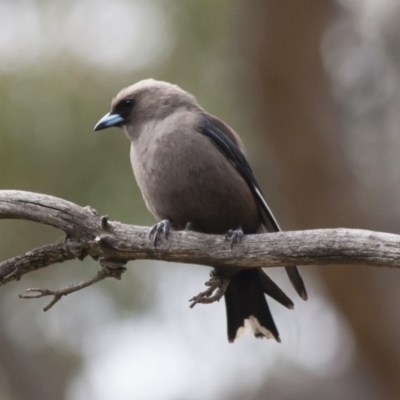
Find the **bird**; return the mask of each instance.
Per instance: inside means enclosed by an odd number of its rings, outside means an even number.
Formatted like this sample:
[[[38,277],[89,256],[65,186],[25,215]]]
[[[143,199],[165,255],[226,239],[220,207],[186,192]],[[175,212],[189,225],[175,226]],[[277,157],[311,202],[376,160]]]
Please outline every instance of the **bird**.
[[[148,209],[158,222],[151,229],[149,237],[154,239],[154,246],[163,235],[167,239],[169,231],[189,229],[206,234],[226,234],[225,238],[231,241],[231,246],[241,241],[243,235],[267,232],[279,232],[280,228],[265,199],[245,155],[244,146],[238,134],[222,120],[210,114],[201,106],[193,95],[174,84],[152,79],[145,79],[121,90],[111,102],[111,110],[96,123],[94,131],[115,127],[122,128],[131,143],[130,158],[135,179]],[[271,338],[280,343],[280,336],[267,302],[265,294],[289,309],[295,305],[261,268],[238,269],[233,266],[229,268],[214,267],[208,290],[191,299],[194,304],[211,302],[224,296],[226,308],[228,339],[231,343],[249,330],[258,338]],[[307,292],[297,267],[285,267],[287,274],[295,290],[303,300],[307,300]]]

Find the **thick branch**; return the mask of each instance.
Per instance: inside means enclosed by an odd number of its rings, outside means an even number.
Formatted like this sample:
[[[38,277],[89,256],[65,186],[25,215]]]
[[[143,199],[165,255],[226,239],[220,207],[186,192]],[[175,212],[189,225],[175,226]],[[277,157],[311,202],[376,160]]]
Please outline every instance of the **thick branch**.
[[[229,242],[225,242],[222,236],[201,234],[193,232],[171,232],[168,241],[160,240],[156,249],[148,238],[149,228],[127,225],[116,222],[110,222],[88,207],[84,208],[62,199],[40,194],[18,191],[0,191],[0,218],[24,219],[57,227],[68,234],[69,239],[63,244],[46,246],[10,260],[0,263],[0,280],[3,284],[35,269],[74,258],[82,258],[87,255],[98,258],[124,263],[130,260],[151,259],[218,266],[253,267],[264,267],[319,264],[319,265],[338,264],[362,264],[400,268],[400,235],[352,229],[330,229],[248,235],[231,250]]]

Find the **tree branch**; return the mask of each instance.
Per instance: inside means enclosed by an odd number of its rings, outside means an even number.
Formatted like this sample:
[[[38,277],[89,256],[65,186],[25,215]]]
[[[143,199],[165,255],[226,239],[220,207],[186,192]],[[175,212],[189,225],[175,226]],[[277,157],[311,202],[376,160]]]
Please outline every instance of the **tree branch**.
[[[103,268],[94,276],[84,281],[79,283],[73,284],[62,289],[55,290],[35,288],[26,289],[25,293],[19,296],[20,298],[27,299],[40,298],[46,296],[54,296],[48,305],[43,308],[44,311],[48,311],[51,307],[59,301],[62,297],[92,285],[108,277],[113,277],[120,280],[121,275],[126,269],[117,263],[116,266],[102,265]]]
[[[356,264],[364,264],[374,266],[400,268],[400,235],[354,229],[326,229],[246,235],[240,244],[236,244],[231,251],[230,242],[225,241],[222,235],[207,235],[189,231],[171,232],[167,241],[162,238],[157,244],[157,249],[148,238],[149,228],[123,224],[118,222],[110,222],[106,216],[102,217],[94,210],[89,207],[82,207],[62,199],[46,195],[20,191],[0,191],[0,219],[23,219],[53,226],[62,230],[68,235],[63,243],[46,245],[0,263],[0,281],[2,285],[15,280],[34,270],[76,258],[81,259],[88,256],[100,261],[103,268],[106,262],[118,267],[131,260],[148,259],[207,265],[216,267],[247,268],[303,265]],[[67,292],[63,289],[58,293],[40,290],[40,296],[52,294],[59,297],[80,289],[100,280],[97,275],[84,283],[74,285]],[[103,273],[99,275],[118,277],[122,274]]]

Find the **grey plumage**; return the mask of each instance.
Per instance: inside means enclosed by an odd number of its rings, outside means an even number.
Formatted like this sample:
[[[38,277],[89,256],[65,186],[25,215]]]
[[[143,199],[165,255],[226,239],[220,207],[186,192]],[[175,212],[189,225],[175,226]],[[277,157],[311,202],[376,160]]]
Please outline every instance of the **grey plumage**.
[[[224,234],[229,230],[241,227],[245,234],[261,232],[265,230],[278,231],[279,227],[262,196],[261,191],[245,158],[242,144],[237,134],[222,121],[206,113],[193,96],[174,85],[149,79],[137,83],[123,90],[113,99],[110,112],[99,121],[94,130],[117,126],[122,127],[131,142],[131,163],[135,177],[149,211],[159,220],[169,220],[173,229],[180,230],[190,223],[193,230],[205,233]],[[257,337],[272,336],[279,341],[279,335],[269,310],[263,293],[267,294],[288,308],[293,308],[293,303],[260,269],[242,271],[233,276],[225,294],[228,320],[228,338],[232,342],[241,332],[246,320]],[[297,268],[293,267],[286,270],[297,292],[306,300],[307,295]]]

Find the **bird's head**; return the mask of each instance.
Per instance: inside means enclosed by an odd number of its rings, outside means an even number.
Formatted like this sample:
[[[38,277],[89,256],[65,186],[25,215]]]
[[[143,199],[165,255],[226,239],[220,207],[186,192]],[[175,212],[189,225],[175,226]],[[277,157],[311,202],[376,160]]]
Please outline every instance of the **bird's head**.
[[[138,82],[120,91],[112,101],[111,106],[111,111],[99,120],[93,129],[96,131],[112,127],[123,127],[128,136],[132,136],[133,132],[138,125],[163,119],[169,116],[179,109],[196,110],[201,109],[196,100],[192,95],[175,85],[166,82],[158,81],[151,79],[147,79]]]

